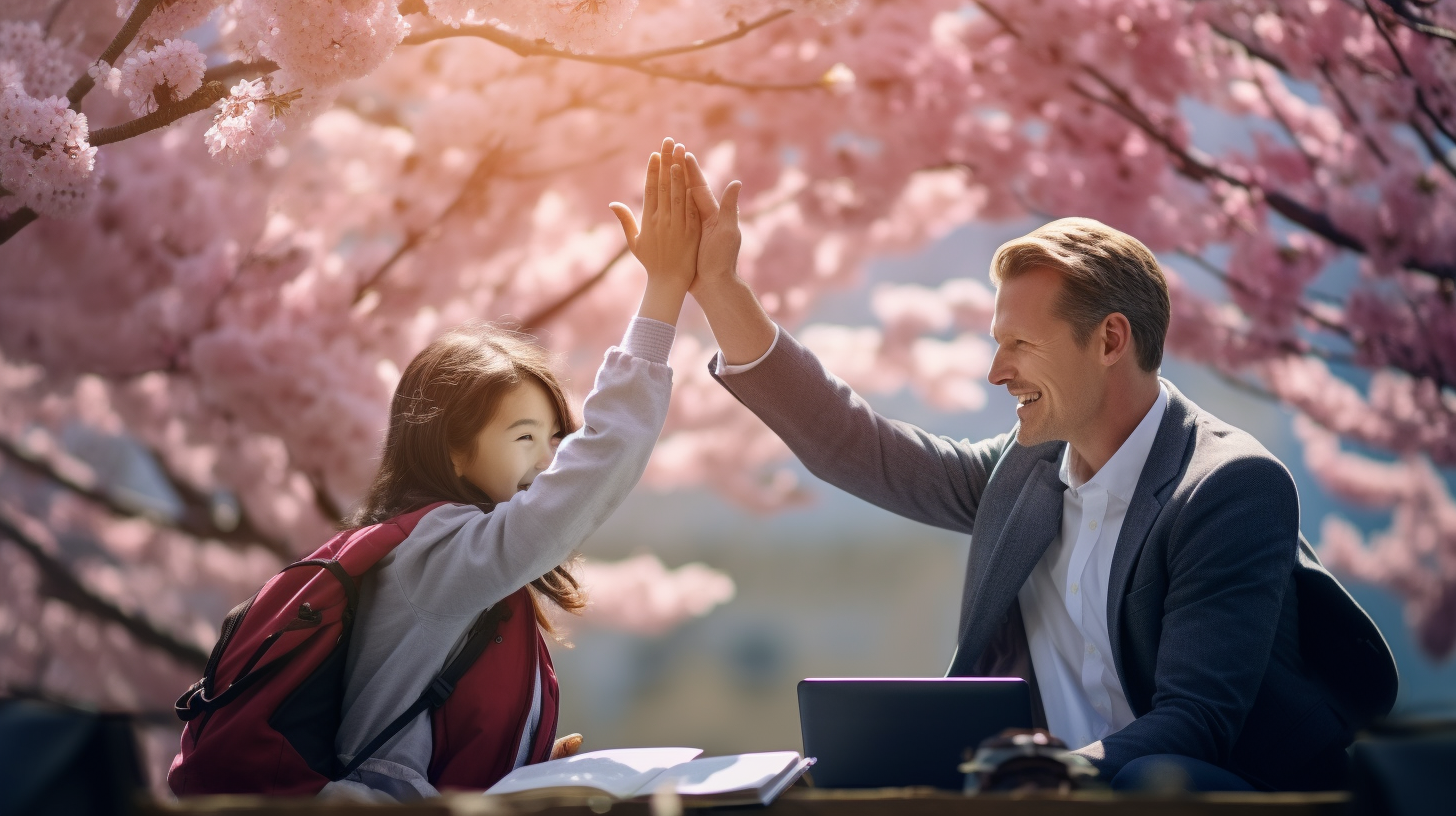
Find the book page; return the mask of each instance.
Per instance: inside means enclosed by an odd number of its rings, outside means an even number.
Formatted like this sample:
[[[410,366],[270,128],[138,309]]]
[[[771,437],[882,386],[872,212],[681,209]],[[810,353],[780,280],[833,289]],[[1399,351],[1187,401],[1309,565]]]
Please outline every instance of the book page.
[[[801,761],[797,751],[756,753],[698,759],[671,768],[649,783],[647,787],[638,791],[637,795],[648,795],[670,783],[680,796],[702,796],[738,791],[751,791],[756,793],[764,786]]]
[[[639,748],[596,751],[515,769],[486,791],[487,794],[506,794],[549,789],[589,788],[601,791],[619,799],[632,797],[640,788],[653,789],[651,782],[665,770],[689,761],[701,753],[701,749],[680,748]]]

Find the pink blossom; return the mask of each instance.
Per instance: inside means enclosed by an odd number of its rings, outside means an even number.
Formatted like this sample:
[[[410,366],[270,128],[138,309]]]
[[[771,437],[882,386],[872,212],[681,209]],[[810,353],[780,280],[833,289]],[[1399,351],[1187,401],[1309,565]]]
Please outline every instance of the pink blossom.
[[[293,2],[289,0],[254,0],[249,6],[260,39],[258,53],[275,61],[306,84],[330,86],[367,75],[384,62],[409,30],[409,24],[397,13],[397,4],[386,0],[313,0],[309,2]]]
[[[129,101],[129,106],[134,115],[141,116],[156,110],[159,105],[179,101],[189,96],[201,86],[205,64],[204,57],[194,42],[181,39],[169,39],[149,50],[137,52],[125,59],[119,70],[118,89]],[[158,100],[155,95],[164,92],[167,98]]]
[[[22,85],[23,78],[12,62],[0,64],[0,142],[0,185],[14,194],[0,199],[0,211],[25,205],[42,214],[65,217],[76,215],[84,211],[96,180],[93,173],[96,149],[88,144],[88,125],[86,116],[71,110],[66,99],[54,96],[38,99],[27,94]]]
[[[1363,506],[1393,510],[1393,528],[1370,537],[1368,541],[1349,524],[1333,516],[1324,520],[1321,553],[1333,569],[1392,589],[1405,598],[1407,619],[1426,652],[1440,659],[1456,652],[1456,625],[1450,588],[1456,581],[1456,503],[1441,476],[1428,463],[1414,456],[1392,463],[1380,463],[1341,451],[1337,436],[1307,421],[1296,422],[1296,430],[1305,445],[1305,461],[1325,488],[1341,498]]]
[[[690,563],[670,570],[654,555],[642,554],[617,562],[587,561],[578,566],[577,575],[588,595],[589,603],[583,617],[588,624],[651,635],[665,632],[681,624],[684,620],[705,615],[715,607],[731,600],[736,592],[733,580],[723,573],[701,563]]]
[[[24,88],[27,93],[38,98],[63,95],[74,80],[82,58],[54,37],[47,38],[39,24],[0,19],[0,62],[11,61],[24,77]]]
[[[580,52],[592,52],[600,42],[617,34],[631,17],[638,4],[638,0],[546,0],[534,4],[534,13],[527,30],[545,39],[558,47]]]
[[[160,41],[186,33],[203,24],[217,7],[223,4],[226,0],[167,0],[158,5],[147,18],[140,32],[140,40],[145,41]],[[128,16],[136,4],[136,0],[118,0],[118,16]]]
[[[273,147],[284,126],[275,113],[275,101],[279,96],[271,91],[266,80],[241,80],[218,105],[218,113],[214,116],[213,124],[204,135],[210,153],[233,162],[247,162],[257,159]]]

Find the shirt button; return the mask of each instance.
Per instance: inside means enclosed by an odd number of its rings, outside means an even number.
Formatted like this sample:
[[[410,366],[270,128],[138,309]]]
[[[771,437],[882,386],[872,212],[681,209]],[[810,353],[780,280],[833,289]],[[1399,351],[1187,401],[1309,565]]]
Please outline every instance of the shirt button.
[[[1070,588],[1071,594],[1076,595],[1079,591],[1079,586],[1077,583],[1073,583]]]
[[[1088,655],[1092,655],[1096,654],[1096,649],[1093,645],[1089,644],[1086,647],[1086,651]]]
[[[1090,522],[1089,527],[1092,530],[1096,530],[1097,526],[1097,522],[1098,521],[1094,520]]]

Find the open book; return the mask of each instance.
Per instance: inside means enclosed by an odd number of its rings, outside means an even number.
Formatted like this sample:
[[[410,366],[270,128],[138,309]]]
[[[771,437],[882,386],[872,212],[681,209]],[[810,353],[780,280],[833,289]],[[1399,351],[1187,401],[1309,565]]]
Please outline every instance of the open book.
[[[647,797],[664,788],[671,788],[690,806],[769,804],[796,780],[815,762],[792,751],[757,753],[696,759],[702,750],[690,748],[637,748],[596,751],[515,769],[485,792],[490,795],[565,797],[605,795],[617,800]]]

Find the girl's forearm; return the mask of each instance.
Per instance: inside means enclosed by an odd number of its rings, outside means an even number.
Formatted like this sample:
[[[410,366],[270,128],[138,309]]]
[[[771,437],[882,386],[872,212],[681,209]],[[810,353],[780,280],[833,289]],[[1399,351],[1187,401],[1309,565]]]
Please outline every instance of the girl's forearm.
[[[650,276],[648,280],[638,312],[638,316],[655,320],[671,325],[676,325],[687,291],[687,287],[676,282]]]

